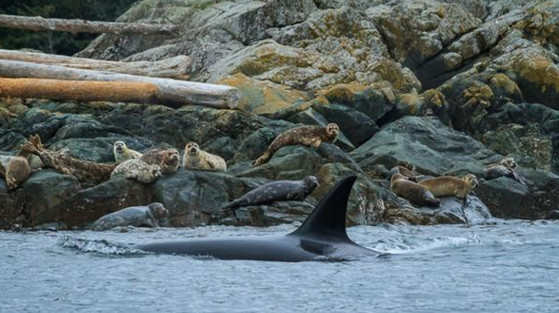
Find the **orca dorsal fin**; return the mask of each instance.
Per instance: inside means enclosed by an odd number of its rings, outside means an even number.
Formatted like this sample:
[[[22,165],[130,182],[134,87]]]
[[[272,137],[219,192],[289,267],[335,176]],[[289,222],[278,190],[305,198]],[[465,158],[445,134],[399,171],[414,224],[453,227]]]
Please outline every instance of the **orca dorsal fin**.
[[[325,237],[329,240],[351,241],[347,235],[345,223],[346,219],[347,204],[352,187],[356,179],[356,176],[348,176],[339,181],[321,200],[310,215],[297,230],[290,234],[292,235],[310,237]]]

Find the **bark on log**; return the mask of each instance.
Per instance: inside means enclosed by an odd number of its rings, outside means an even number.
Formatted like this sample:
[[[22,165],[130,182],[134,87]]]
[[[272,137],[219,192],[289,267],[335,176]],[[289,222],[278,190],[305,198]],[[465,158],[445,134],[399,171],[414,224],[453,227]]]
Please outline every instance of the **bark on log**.
[[[100,60],[85,58],[81,58],[41,53],[7,50],[0,49],[0,59],[20,61],[42,64],[47,64],[82,69],[98,70],[144,76],[175,78],[184,79],[188,78],[187,72],[191,62],[191,57],[183,55],[152,62],[147,61],[124,62]]]
[[[37,155],[39,157],[46,167],[52,168],[64,174],[75,176],[80,182],[89,185],[95,185],[107,180],[110,179],[110,174],[116,166],[116,164],[106,164],[76,159],[64,153],[49,150],[43,147],[40,137],[37,135],[33,135],[22,145],[21,149],[22,153],[31,153]]]
[[[95,81],[107,81],[136,82],[149,83],[157,86],[158,90],[154,102],[176,108],[186,104],[196,104],[210,106],[216,108],[236,108],[240,96],[237,88],[228,86],[184,81],[162,78],[157,78],[124,74],[68,68],[61,66],[37,64],[27,62],[4,60],[0,60],[0,77],[23,78],[38,78],[68,80]]]
[[[39,16],[31,17],[0,14],[0,27],[12,28],[36,31],[62,31],[76,33],[80,32],[95,33],[108,33],[123,34],[130,33],[153,34],[168,34],[177,32],[179,26],[168,24],[125,23],[117,22],[112,22],[90,21],[78,19],[67,19],[45,18]]]
[[[59,100],[94,101],[127,102],[148,103],[152,103],[156,102],[156,95],[159,88],[153,84],[137,82],[110,82],[88,81],[72,81],[66,80],[14,78],[0,78],[0,96],[5,97],[32,98]]]

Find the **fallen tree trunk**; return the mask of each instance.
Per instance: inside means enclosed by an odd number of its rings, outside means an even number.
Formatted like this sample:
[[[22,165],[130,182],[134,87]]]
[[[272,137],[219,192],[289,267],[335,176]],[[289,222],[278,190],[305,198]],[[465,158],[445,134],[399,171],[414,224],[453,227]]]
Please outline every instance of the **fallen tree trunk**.
[[[0,77],[25,78],[36,78],[85,81],[103,81],[136,82],[154,84],[158,89],[153,102],[173,107],[179,107],[186,104],[196,104],[209,106],[217,108],[236,108],[240,97],[238,89],[230,86],[183,81],[163,78],[157,78],[124,74],[68,68],[62,66],[38,64],[27,62],[4,60],[0,60]]]
[[[110,175],[117,164],[106,164],[76,159],[64,153],[56,151],[52,151],[44,148],[38,135],[33,135],[21,147],[20,155],[24,155],[30,153],[37,155],[46,167],[52,168],[64,174],[71,175],[77,178],[82,183],[89,185],[95,185],[107,180],[110,179]]]
[[[94,101],[155,103],[157,95],[158,87],[151,83],[131,82],[111,82],[56,80],[52,79],[14,78],[0,78],[0,96],[5,97],[28,98],[33,98],[59,100]]]
[[[41,53],[7,50],[0,49],[0,59],[20,61],[42,64],[47,64],[82,69],[98,70],[144,76],[174,78],[185,79],[188,77],[187,72],[191,62],[191,57],[183,55],[157,61],[142,61],[126,62],[99,60],[86,58],[81,58]]]
[[[178,25],[164,24],[130,23],[112,22],[90,21],[78,19],[68,19],[44,18],[39,16],[31,17],[0,14],[0,27],[12,28],[36,31],[62,31],[76,33],[80,32],[95,33],[108,33],[123,34],[130,33],[153,34],[169,34],[178,31]]]

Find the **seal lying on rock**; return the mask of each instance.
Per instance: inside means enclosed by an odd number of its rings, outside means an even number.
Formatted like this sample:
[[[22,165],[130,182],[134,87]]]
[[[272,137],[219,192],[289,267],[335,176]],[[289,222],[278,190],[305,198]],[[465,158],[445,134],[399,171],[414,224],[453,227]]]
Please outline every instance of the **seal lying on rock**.
[[[391,190],[397,195],[402,197],[417,205],[424,206],[440,206],[440,200],[435,197],[427,188],[419,184],[409,180],[405,175],[397,173],[391,176],[390,186]]]
[[[496,164],[492,164],[488,165],[485,169],[485,175],[486,179],[493,179],[498,178],[503,176],[510,177],[514,179],[520,183],[526,185],[525,180],[521,176],[516,173],[517,164],[512,157],[502,158],[502,160]]]
[[[319,184],[318,179],[314,176],[307,176],[300,180],[283,180],[270,182],[256,188],[248,192],[239,198],[234,200],[221,208],[224,209],[232,209],[235,213],[235,209],[242,206],[266,204],[276,201],[304,200],[308,195],[312,193]]]
[[[179,152],[175,149],[151,149],[143,154],[139,159],[149,164],[158,165],[161,169],[162,174],[170,174],[176,172],[179,166],[180,162],[180,157]]]
[[[221,157],[204,151],[200,149],[198,144],[194,142],[190,142],[185,145],[185,149],[182,162],[184,168],[193,169],[215,170],[226,171],[227,167],[225,160]]]
[[[26,158],[18,156],[0,156],[0,175],[4,177],[9,191],[16,188],[28,178],[32,172],[32,170]]]
[[[127,160],[132,159],[137,159],[141,157],[143,155],[139,152],[128,148],[124,142],[119,140],[119,141],[114,142],[113,146],[113,150],[114,158],[116,163],[120,163]]]
[[[318,126],[303,126],[290,129],[280,134],[275,138],[262,155],[253,162],[253,166],[257,166],[266,163],[273,155],[278,150],[283,146],[294,145],[303,145],[318,148],[323,141],[328,142],[334,142],[339,133],[339,126],[334,123],[329,123],[326,127]]]
[[[421,180],[418,184],[424,187],[437,197],[454,196],[461,199],[465,199],[470,192],[478,186],[478,181],[475,175],[471,174],[468,174],[461,178],[450,176],[443,176]]]
[[[130,159],[119,164],[111,173],[111,178],[121,176],[130,179],[134,179],[140,182],[145,183],[150,183],[154,181],[161,176],[161,171],[158,165],[147,164],[147,163],[139,159]]]
[[[94,222],[91,227],[92,230],[107,230],[119,226],[134,226],[138,227],[142,226],[153,227],[159,227],[162,222],[168,217],[168,210],[164,207],[162,203],[155,202],[145,206],[138,206],[128,207],[112,213],[103,216]]]

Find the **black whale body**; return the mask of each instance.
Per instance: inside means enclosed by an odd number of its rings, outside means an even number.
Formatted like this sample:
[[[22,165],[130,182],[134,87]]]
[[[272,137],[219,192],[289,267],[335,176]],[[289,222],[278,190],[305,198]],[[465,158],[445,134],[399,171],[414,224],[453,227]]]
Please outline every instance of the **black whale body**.
[[[151,252],[169,254],[180,254],[196,256],[207,256],[219,259],[233,259],[294,262],[299,261],[328,260],[350,260],[368,256],[375,256],[379,253],[355,244],[346,234],[345,219],[349,195],[356,177],[351,176],[343,179],[323,198],[303,224],[295,231],[285,236],[266,238],[245,238],[164,242],[141,245],[136,246],[137,249]]]

